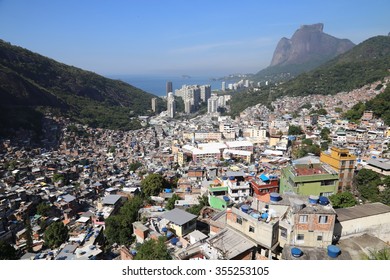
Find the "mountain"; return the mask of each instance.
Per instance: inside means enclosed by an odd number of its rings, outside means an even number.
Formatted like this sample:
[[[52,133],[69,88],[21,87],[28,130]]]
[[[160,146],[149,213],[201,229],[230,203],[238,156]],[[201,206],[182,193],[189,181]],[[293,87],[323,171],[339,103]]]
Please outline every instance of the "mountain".
[[[83,123],[96,127],[126,129],[139,128],[139,124],[134,121],[130,121],[130,117],[146,114],[150,108],[151,98],[156,97],[124,82],[106,78],[97,74],[64,64],[25,49],[0,40],[0,96],[1,102],[0,106],[2,111],[0,115],[1,120],[7,119],[6,111],[11,112],[15,110],[26,111],[48,109],[72,118]]]
[[[283,38],[279,41],[275,50],[273,56],[270,66],[262,70],[255,75],[256,80],[286,80],[299,74],[313,69],[335,57],[338,55],[343,53],[355,46],[350,40],[344,39],[339,39],[323,32],[324,25],[321,23],[301,26],[293,35],[291,39]]]
[[[301,96],[313,94],[335,94],[339,92],[348,91],[352,90],[382,79],[390,75],[390,36],[375,36],[361,43],[345,53],[340,55],[317,68],[301,75],[282,84],[262,87],[260,91],[248,91],[234,95],[231,102],[233,115],[237,114],[246,108],[255,104],[260,103],[269,105],[271,101],[287,95],[292,96]]]

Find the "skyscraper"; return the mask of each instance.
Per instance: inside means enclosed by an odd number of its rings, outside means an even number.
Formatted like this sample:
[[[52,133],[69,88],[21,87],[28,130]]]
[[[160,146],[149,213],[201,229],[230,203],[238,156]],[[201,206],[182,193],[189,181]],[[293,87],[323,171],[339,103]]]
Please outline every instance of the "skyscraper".
[[[209,85],[201,85],[200,88],[200,98],[203,102],[207,102],[211,95],[211,86]]]
[[[157,98],[152,98],[151,101],[152,110],[153,112],[157,112]]]
[[[218,98],[219,100],[218,96],[214,95],[212,95],[208,100],[208,112],[209,114],[216,113],[218,109]]]
[[[176,108],[176,104],[174,96],[172,92],[169,92],[168,95],[167,102],[167,106],[168,116],[172,118],[176,117],[175,116]]]
[[[166,86],[166,93],[168,97],[169,92],[173,92],[173,88],[172,83],[171,81],[167,81]]]
[[[222,89],[221,87],[222,91],[224,91],[226,90],[226,83],[224,80],[222,83]]]

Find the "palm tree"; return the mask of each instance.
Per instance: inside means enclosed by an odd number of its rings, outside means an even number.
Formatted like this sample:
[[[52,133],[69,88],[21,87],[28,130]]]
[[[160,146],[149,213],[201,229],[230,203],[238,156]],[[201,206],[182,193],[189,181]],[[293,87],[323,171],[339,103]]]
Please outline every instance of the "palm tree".
[[[390,260],[390,248],[386,247],[388,248],[382,248],[384,249],[370,251],[370,255],[365,257],[368,260]]]

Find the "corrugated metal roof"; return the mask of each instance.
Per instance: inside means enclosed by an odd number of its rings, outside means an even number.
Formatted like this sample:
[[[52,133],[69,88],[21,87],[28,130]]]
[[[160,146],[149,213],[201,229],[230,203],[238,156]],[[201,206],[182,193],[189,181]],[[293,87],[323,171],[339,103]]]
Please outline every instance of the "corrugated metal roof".
[[[347,208],[335,209],[337,216],[338,220],[341,222],[350,220],[355,219],[372,216],[381,214],[388,213],[390,212],[390,206],[385,205],[381,203],[377,202],[378,203],[365,204]]]
[[[164,213],[161,217],[166,219],[178,225],[182,225],[196,218],[197,218],[197,216],[177,208],[174,209]]]

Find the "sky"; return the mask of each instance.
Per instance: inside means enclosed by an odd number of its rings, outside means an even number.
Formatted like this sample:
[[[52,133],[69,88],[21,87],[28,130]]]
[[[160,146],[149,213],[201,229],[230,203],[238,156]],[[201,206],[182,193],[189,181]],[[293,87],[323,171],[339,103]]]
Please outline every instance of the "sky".
[[[369,1],[355,0],[302,1],[224,0],[36,0],[0,0],[0,39],[36,52],[61,62],[104,75],[210,75],[221,76],[237,73],[255,73],[269,65],[277,43],[283,37],[290,38],[299,27],[304,24],[324,23],[324,32],[339,38],[346,38],[357,44],[375,35],[387,35],[390,31],[390,0],[373,0]]]

